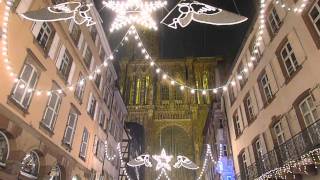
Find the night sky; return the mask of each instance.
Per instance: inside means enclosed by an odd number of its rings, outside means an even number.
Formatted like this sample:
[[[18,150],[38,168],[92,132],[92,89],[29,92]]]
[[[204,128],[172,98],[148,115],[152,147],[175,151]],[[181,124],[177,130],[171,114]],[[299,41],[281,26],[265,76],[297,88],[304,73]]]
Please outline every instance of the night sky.
[[[245,23],[229,26],[217,26],[209,25],[193,22],[185,28],[180,28],[176,30],[169,28],[165,25],[159,24],[159,28],[158,32],[160,37],[160,57],[165,58],[201,57],[220,56],[225,58],[230,64],[236,55],[241,44],[255,12],[255,0],[234,0],[241,15],[248,17],[249,19]],[[114,17],[113,12],[106,8],[101,11],[101,15],[104,21],[104,26],[106,29],[106,33],[112,47],[116,46],[127,29],[117,32],[109,33],[109,27]],[[206,3],[232,12],[237,13],[233,0],[197,0],[200,2]],[[168,0],[167,10],[171,10],[176,5],[177,1],[175,0]],[[158,14],[159,20],[166,15],[167,11],[162,9]],[[98,10],[101,9],[101,0],[95,0]]]

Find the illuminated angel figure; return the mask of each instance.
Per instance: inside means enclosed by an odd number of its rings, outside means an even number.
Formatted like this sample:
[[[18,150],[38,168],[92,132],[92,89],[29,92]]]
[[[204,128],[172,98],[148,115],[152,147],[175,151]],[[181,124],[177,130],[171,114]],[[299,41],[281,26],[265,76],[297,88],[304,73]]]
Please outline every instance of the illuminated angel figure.
[[[179,155],[178,157],[177,155],[177,162],[172,166],[175,168],[180,168],[181,166],[187,169],[189,169],[194,170],[200,168],[188,158],[184,156]]]
[[[132,160],[126,164],[129,166],[134,167],[145,165],[147,167],[152,167],[152,165],[150,161],[150,155],[146,154],[145,155],[141,155],[137,157],[133,160]]]
[[[94,5],[93,4],[89,4],[78,2],[64,2],[66,3],[62,3],[48,7],[33,11],[26,12],[22,14],[19,14],[24,18],[33,21],[42,21],[51,22],[65,20],[73,19],[74,20],[76,24],[80,25],[86,23],[86,26],[90,26],[95,24],[95,23],[92,18],[88,14],[90,10],[90,7]]]
[[[183,0],[175,6],[167,15],[161,22],[170,28],[177,29],[179,24],[183,28],[189,25],[192,21],[196,21],[196,22],[214,25],[230,25],[237,24],[243,22],[247,20],[247,18],[215,7],[196,1],[188,0]]]

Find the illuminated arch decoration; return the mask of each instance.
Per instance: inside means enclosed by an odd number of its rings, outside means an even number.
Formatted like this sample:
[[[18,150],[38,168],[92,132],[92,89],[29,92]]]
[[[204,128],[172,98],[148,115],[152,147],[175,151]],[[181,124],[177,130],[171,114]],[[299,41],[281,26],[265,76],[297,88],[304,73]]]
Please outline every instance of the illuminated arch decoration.
[[[88,14],[90,10],[90,7],[94,5],[92,4],[88,4],[81,2],[64,2],[66,3],[62,3],[48,7],[43,8],[35,11],[30,11],[25,13],[19,14],[24,18],[33,21],[39,21],[50,22],[67,20],[72,19],[75,23],[79,25],[87,23],[86,24],[86,26],[90,26],[95,24],[95,23],[92,18]]]
[[[179,26],[183,28],[189,25],[193,21],[206,24],[215,25],[232,25],[241,23],[247,20],[247,18],[215,7],[196,1],[190,0],[182,0],[164,17],[161,23],[171,28],[175,29]]]
[[[0,132],[0,167],[4,167],[6,166],[6,162],[9,156],[10,148],[8,139],[6,135],[1,131]]]

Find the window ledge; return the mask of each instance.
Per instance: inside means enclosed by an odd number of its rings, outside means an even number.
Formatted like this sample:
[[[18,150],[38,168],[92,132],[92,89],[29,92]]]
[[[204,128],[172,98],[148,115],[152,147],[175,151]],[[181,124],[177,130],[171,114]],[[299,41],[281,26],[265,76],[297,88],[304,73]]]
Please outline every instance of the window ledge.
[[[45,125],[42,121],[40,121],[39,128],[40,129],[46,134],[51,137],[54,135],[53,129],[51,129]]]
[[[83,161],[86,162],[86,158],[79,154],[79,158]]]
[[[62,140],[61,146],[65,148],[68,152],[71,152],[72,148],[72,145],[68,144]]]
[[[289,84],[291,80],[295,77],[302,68],[302,65],[298,65],[295,72],[292,72],[294,73],[289,76],[291,77],[287,77],[285,81],[285,85]]]
[[[8,99],[7,104],[12,105],[19,111],[23,114],[23,116],[27,115],[29,114],[28,109],[28,107],[24,107],[20,104],[12,97],[14,95],[10,94],[12,95],[9,95],[7,99]]]
[[[66,86],[68,85],[67,78],[65,77],[64,76],[59,70],[58,67],[56,70],[58,71],[56,72],[57,74]]]

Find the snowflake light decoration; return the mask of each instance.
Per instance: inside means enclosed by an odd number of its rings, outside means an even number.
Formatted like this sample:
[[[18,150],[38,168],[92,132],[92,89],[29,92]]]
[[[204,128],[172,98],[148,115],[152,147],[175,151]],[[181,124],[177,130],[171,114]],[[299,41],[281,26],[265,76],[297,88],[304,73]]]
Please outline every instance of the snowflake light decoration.
[[[161,169],[166,169],[170,171],[171,171],[171,165],[169,164],[171,160],[174,157],[171,155],[167,155],[165,150],[163,148],[160,155],[154,155],[151,157],[157,161],[156,171],[157,169],[157,171]]]
[[[151,15],[151,13],[165,6],[167,3],[166,1],[162,1],[144,2],[140,0],[127,0],[127,2],[121,1],[105,1],[103,2],[104,6],[110,9],[116,13],[116,17],[112,24],[111,25],[110,31],[113,32],[114,30],[118,30],[126,26],[130,25],[137,24],[150,29],[157,30],[158,28],[156,23],[153,19]]]

